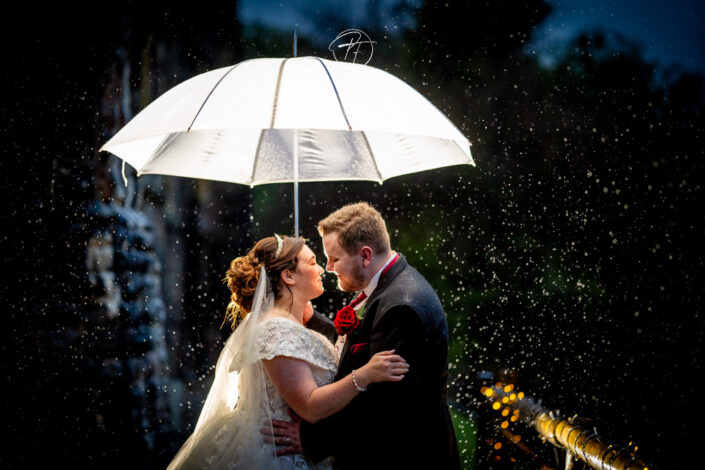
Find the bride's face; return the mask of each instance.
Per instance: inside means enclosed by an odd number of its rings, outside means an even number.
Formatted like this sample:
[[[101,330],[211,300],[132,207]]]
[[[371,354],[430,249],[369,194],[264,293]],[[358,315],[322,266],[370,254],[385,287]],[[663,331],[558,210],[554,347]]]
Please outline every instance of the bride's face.
[[[308,246],[304,246],[297,256],[297,266],[292,275],[295,280],[295,289],[304,297],[308,299],[312,299],[320,296],[323,292],[322,274],[324,273],[324,269],[316,262],[316,256]]]

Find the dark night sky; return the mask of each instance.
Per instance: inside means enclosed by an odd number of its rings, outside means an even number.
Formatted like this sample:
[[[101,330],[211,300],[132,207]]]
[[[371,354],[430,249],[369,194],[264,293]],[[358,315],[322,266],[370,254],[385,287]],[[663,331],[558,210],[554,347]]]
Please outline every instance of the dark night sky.
[[[663,66],[675,65],[688,70],[705,72],[705,7],[702,1],[694,0],[654,1],[618,0],[592,0],[588,1],[572,0],[554,0],[548,2],[555,8],[552,13],[537,30],[533,46],[545,63],[552,63],[552,53],[561,51],[564,44],[579,31],[599,28],[616,32],[643,45],[643,52],[646,59],[651,60]]]
[[[527,47],[527,52],[538,54],[544,64],[554,64],[556,54],[561,54],[565,45],[579,32],[601,29],[619,34],[642,45],[645,58],[663,66],[677,66],[687,70],[705,71],[705,5],[699,0],[677,0],[666,2],[657,1],[615,0],[548,0],[554,11],[537,29],[534,39]],[[315,24],[310,20],[308,12],[317,10],[309,2],[298,0],[283,2],[276,0],[242,0],[237,8],[242,23],[257,22],[272,27],[290,31],[295,24],[302,32],[316,35]],[[317,1],[315,5],[332,6],[341,15],[349,19],[349,25],[362,27],[371,21],[367,6],[373,3],[380,3],[381,13],[378,20],[391,32],[402,28],[415,26],[413,18],[394,16],[391,9],[399,0],[386,0],[381,2]],[[318,32],[321,41],[325,41],[327,37],[325,33]],[[419,0],[413,0],[410,4],[420,4]],[[469,20],[468,28],[472,28],[472,20]]]

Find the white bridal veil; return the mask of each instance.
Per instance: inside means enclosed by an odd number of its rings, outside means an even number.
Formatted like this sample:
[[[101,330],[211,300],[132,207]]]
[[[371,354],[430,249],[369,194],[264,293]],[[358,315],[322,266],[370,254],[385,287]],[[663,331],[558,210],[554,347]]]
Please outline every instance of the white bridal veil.
[[[187,440],[169,465],[168,470],[183,469],[265,469],[276,468],[275,445],[263,442],[264,435],[260,432],[264,420],[271,419],[270,404],[266,388],[265,373],[257,352],[256,341],[256,330],[263,314],[273,307],[273,293],[263,265],[253,300],[251,312],[229,337],[216,364],[215,378],[192,435]]]

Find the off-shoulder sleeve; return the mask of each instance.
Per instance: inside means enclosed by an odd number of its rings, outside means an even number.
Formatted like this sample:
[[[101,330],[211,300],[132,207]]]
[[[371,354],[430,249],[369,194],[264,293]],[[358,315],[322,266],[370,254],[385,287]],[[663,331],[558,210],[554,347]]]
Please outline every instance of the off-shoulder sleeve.
[[[286,319],[280,318],[275,318],[264,321],[259,327],[257,339],[257,349],[260,359],[268,360],[278,356],[284,356],[306,361],[312,365],[327,370],[334,371],[338,368],[334,358],[321,342],[327,340],[322,336],[318,336],[304,327]]]

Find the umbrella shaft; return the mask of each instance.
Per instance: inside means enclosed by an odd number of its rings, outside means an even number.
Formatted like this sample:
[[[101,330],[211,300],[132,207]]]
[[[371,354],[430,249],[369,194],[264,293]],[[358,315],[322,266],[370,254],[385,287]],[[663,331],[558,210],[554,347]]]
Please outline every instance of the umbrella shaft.
[[[298,181],[294,181],[294,188],[295,210],[295,236],[298,237],[299,235],[299,194]]]
[[[294,129],[293,142],[294,170],[294,185],[295,223],[295,236],[298,237],[299,235],[299,187],[298,183],[299,173],[298,136],[298,129]]]

